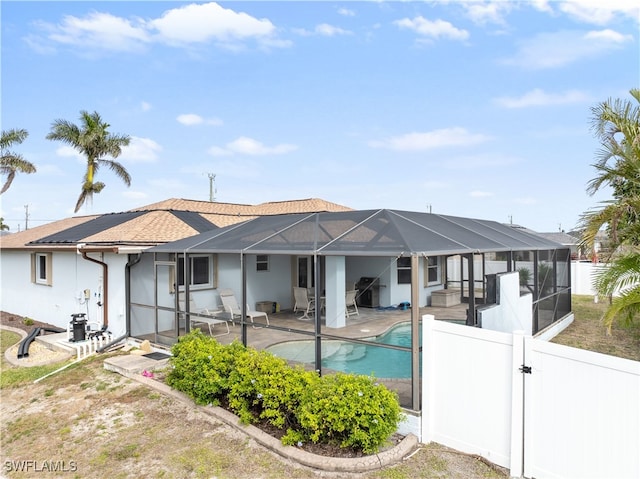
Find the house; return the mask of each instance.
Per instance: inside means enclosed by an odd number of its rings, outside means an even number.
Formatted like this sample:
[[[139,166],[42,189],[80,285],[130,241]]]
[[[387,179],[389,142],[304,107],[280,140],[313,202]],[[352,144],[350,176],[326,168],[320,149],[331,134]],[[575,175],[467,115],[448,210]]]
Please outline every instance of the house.
[[[517,326],[533,335],[571,313],[570,254],[568,249],[553,241],[491,221],[423,213],[383,209],[265,216],[148,249],[130,269],[130,334],[162,344],[171,344],[190,329],[193,307],[221,311],[220,289],[233,289],[242,308],[253,308],[265,300],[286,310],[294,308],[293,287],[310,288],[324,307],[316,307],[312,323],[273,320],[259,330],[240,318],[241,340],[248,345],[266,344],[265,336],[279,331],[279,339],[311,340],[316,369],[322,370],[321,358],[341,340],[352,345],[366,344],[380,317],[358,322],[359,331],[348,330],[353,318],[347,319],[345,291],[356,288],[368,307],[374,310],[396,310],[399,304],[411,305],[405,319],[411,324],[411,345],[404,348],[412,363],[410,408],[419,411],[418,374],[420,308],[437,304],[445,307],[462,305],[466,312],[464,322],[470,326],[482,326],[482,318],[503,329],[504,319],[494,314],[494,305],[505,300],[505,289],[500,286],[504,275],[518,276],[517,270],[527,268],[532,273],[523,281],[516,278],[511,307],[523,312],[519,297],[527,298],[529,320]],[[396,349],[396,345],[376,345]]]
[[[174,198],[124,212],[68,218],[16,233],[0,237],[1,310],[33,318],[64,328],[68,326],[72,314],[84,313],[89,322],[98,328],[105,324],[116,338],[128,332],[126,322],[129,269],[143,251],[151,247],[259,217],[285,213],[304,213],[322,211],[346,211],[350,208],[320,199],[307,199],[266,203],[253,205],[198,201]]]

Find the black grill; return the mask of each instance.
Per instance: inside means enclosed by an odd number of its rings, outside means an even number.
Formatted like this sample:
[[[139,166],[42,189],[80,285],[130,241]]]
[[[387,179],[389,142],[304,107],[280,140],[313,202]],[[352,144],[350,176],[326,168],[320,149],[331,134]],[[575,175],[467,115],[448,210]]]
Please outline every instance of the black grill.
[[[362,307],[375,308],[379,306],[379,283],[377,278],[373,277],[361,277],[356,284],[356,289],[358,290],[357,299],[357,305]]]

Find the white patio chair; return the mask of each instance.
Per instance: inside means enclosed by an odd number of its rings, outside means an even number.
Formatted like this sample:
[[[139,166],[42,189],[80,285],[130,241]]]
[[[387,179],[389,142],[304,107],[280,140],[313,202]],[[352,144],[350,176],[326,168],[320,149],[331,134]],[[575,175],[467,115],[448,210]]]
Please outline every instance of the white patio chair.
[[[315,300],[309,297],[308,290],[305,288],[297,287],[293,287],[294,299],[294,312],[300,311],[304,311],[303,315],[296,319],[303,320],[311,320],[310,314],[315,312]]]
[[[227,320],[220,317],[220,311],[214,311],[207,308],[198,309],[193,299],[190,299],[190,306],[189,317],[191,330],[198,324],[206,324],[209,330],[209,334],[213,337],[225,335],[230,333],[230,329]],[[214,326],[220,324],[225,325],[226,331],[219,334],[214,334],[213,331]],[[184,301],[181,297],[179,300],[180,310],[185,311],[185,305]]]
[[[230,289],[221,289],[219,292],[221,301],[224,309],[230,316],[231,320],[234,324],[236,319],[240,319],[242,315],[241,309],[235,297],[234,292]],[[255,310],[251,310],[248,303],[246,305],[246,315],[251,321],[253,328],[256,328],[255,323],[256,318],[264,317],[266,324],[270,325],[267,313],[265,312]]]
[[[347,317],[354,315],[359,315],[359,313],[356,301],[357,290],[348,290],[345,295],[345,312]]]

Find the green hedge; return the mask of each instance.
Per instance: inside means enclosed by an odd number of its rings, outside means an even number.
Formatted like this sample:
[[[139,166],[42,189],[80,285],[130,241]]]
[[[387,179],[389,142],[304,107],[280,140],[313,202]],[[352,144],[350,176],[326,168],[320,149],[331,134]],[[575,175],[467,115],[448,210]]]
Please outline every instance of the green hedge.
[[[266,422],[284,431],[283,444],[298,445],[305,442],[328,443],[359,450],[368,454],[376,452],[396,430],[402,416],[397,395],[371,377],[340,373],[319,377],[316,372],[306,370],[300,366],[292,367],[284,360],[267,352],[245,347],[237,341],[225,346],[197,330],[182,337],[172,348],[171,369],[166,380],[170,386],[187,394],[198,404],[225,405],[245,423]]]

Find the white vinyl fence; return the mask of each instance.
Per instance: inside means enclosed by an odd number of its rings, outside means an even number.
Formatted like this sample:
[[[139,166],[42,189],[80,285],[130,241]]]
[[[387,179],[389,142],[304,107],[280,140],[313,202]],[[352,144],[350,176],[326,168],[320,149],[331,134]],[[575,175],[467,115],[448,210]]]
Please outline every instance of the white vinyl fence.
[[[636,479],[640,477],[640,362],[632,361],[550,343],[517,333],[513,334],[480,329],[435,320],[427,314],[423,319],[423,396],[422,441],[426,443],[433,441],[469,453],[478,454],[499,465],[508,468],[514,477],[580,479]]]

